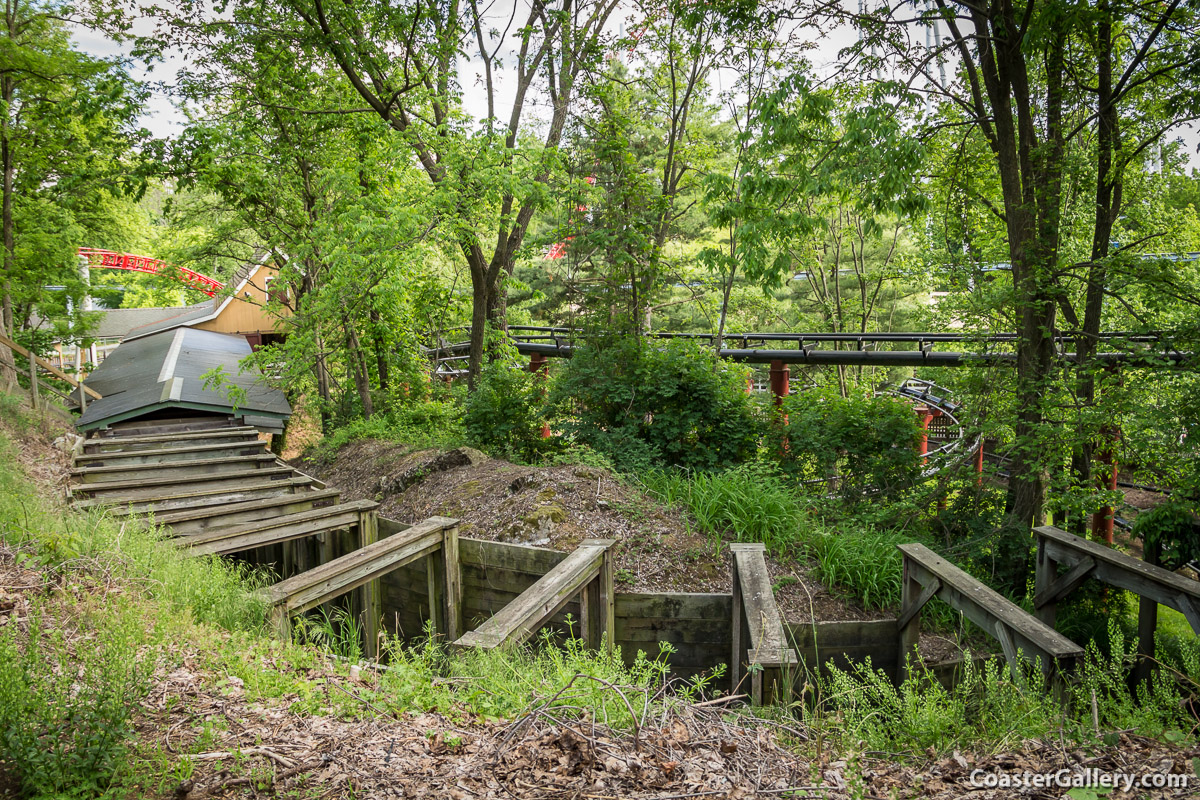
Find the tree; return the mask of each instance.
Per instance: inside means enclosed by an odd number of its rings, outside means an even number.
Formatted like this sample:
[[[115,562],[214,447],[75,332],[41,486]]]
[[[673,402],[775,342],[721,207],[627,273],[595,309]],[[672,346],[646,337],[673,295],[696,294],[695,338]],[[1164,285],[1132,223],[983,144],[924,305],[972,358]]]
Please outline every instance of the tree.
[[[104,217],[104,205],[114,196],[141,191],[144,176],[134,169],[134,148],[149,135],[135,123],[145,91],[130,78],[123,62],[92,58],[72,48],[68,23],[97,27],[112,26],[117,18],[101,5],[86,17],[65,5],[37,0],[6,0],[0,43],[5,58],[0,64],[0,224],[3,254],[0,266],[0,330],[11,336],[24,308],[24,316],[45,297],[44,286],[55,283],[69,286],[77,298],[83,294],[74,251]],[[12,352],[0,347],[0,378],[10,384],[14,378]]]
[[[1084,400],[1092,390],[1093,357],[1110,282],[1112,232],[1122,205],[1121,182],[1128,169],[1175,124],[1198,116],[1200,70],[1197,9],[1178,1],[1151,5],[1102,2],[1093,7],[1056,0],[993,0],[962,4],[939,0],[933,10],[915,2],[855,15],[826,7],[822,12],[857,25],[863,38],[851,52],[862,76],[892,71],[915,92],[954,110],[925,127],[924,136],[962,126],[978,131],[987,143],[1001,196],[990,210],[1001,220],[1012,276],[1016,342],[1015,435],[1009,508],[1011,521],[1022,527],[1042,518],[1054,425],[1048,413],[1057,365],[1054,338],[1059,313],[1076,333]],[[1064,263],[1064,180],[1071,166],[1067,151],[1072,146],[1095,167],[1091,252],[1080,262]],[[910,27],[936,21],[945,26],[949,34],[932,48],[913,44]],[[1082,315],[1071,299],[1071,281],[1085,284]],[[948,64],[954,68],[945,79],[937,66]]]
[[[385,122],[446,200],[442,217],[470,270],[473,298],[471,326],[470,373],[473,383],[483,359],[486,327],[505,324],[504,279],[510,276],[534,215],[544,203],[547,182],[559,165],[558,151],[580,73],[602,59],[606,27],[617,0],[537,0],[504,10],[476,0],[460,3],[416,2],[402,5],[379,1],[366,4],[331,4],[321,0],[248,0],[231,8],[238,35],[254,39],[265,49],[288,46],[315,68],[340,70],[364,106],[337,105],[324,110],[331,115],[372,114]],[[466,86],[477,77],[482,94],[481,106],[467,107]],[[212,38],[233,33],[224,23],[201,25]]]

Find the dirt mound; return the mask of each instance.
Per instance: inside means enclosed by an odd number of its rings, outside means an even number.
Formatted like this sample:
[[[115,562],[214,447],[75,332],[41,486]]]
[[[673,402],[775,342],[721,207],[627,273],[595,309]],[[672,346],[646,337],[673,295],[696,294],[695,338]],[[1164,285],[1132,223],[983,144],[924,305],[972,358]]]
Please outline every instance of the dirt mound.
[[[616,538],[617,586],[619,591],[664,592],[730,592],[730,567],[727,547],[695,531],[686,517],[660,504],[606,470],[584,466],[529,467],[490,458],[473,449],[411,451],[400,443],[361,439],[346,445],[330,460],[295,460],[294,465],[341,490],[345,499],[373,499],[381,503],[381,515],[411,524],[435,515],[459,518],[463,535],[474,538],[538,546],[569,552],[587,538]],[[781,611],[792,621],[883,618],[878,612],[866,611],[831,594],[803,565],[768,562]]]

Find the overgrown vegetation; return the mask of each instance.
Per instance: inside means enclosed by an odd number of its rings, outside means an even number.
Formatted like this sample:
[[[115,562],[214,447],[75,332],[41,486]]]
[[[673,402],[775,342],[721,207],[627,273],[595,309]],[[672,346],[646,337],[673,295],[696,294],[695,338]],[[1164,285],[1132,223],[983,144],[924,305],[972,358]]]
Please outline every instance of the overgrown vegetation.
[[[987,748],[995,751],[1018,748],[1024,740],[1065,736],[1069,741],[1116,744],[1118,731],[1130,731],[1175,742],[1193,741],[1200,729],[1194,703],[1200,694],[1200,642],[1187,641],[1177,662],[1168,659],[1150,687],[1130,688],[1127,674],[1136,651],[1115,623],[1109,624],[1107,647],[1091,645],[1076,676],[1066,678],[1063,705],[1050,692],[1040,690],[1046,681],[1035,667],[1015,677],[1001,659],[964,662],[955,684],[947,689],[927,670],[912,667],[900,687],[868,661],[845,670],[831,666],[819,693],[813,721],[846,748],[894,753],[916,758],[927,752],[943,753]]]

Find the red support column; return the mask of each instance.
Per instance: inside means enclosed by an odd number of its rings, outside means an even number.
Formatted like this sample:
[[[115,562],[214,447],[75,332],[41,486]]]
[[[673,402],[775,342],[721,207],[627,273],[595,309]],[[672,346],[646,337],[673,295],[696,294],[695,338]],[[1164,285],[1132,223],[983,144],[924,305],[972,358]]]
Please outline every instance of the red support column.
[[[770,373],[770,382],[772,394],[774,395],[774,402],[777,408],[781,407],[783,402],[783,398],[789,394],[789,387],[790,369],[782,360],[776,359],[771,362]]]
[[[984,441],[981,436],[977,450],[975,460],[975,467],[977,475],[977,487],[982,487],[983,480],[984,446]]]
[[[1117,460],[1117,446],[1120,439],[1120,428],[1116,426],[1103,426],[1102,433],[1108,443],[1096,452],[1096,461],[1100,467],[1099,476],[1102,486],[1111,491],[1116,491],[1119,472]],[[1092,521],[1093,540],[1104,541],[1109,546],[1113,545],[1114,522],[1115,511],[1112,506],[1105,506],[1093,514]]]
[[[548,378],[548,359],[543,353],[535,353],[530,355],[530,360],[528,371],[533,374],[540,377],[543,382]],[[546,439],[551,438],[552,434],[548,422],[544,422],[542,427],[541,436]]]
[[[926,406],[916,406],[915,410],[918,416],[921,432],[918,442],[918,453],[921,457],[923,465],[927,461],[928,443],[928,429],[930,422],[934,415],[933,411]]]

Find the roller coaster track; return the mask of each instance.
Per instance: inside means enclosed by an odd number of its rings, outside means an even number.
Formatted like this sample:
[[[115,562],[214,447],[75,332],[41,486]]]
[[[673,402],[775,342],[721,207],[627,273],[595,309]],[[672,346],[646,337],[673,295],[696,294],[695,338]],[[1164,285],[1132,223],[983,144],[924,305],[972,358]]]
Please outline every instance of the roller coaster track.
[[[181,281],[211,297],[225,288],[223,283],[213,278],[186,268],[171,265],[162,260],[151,257],[100,249],[80,247],[77,252],[80,257],[87,259],[89,268],[116,269],[153,274],[163,274],[180,277]]]

